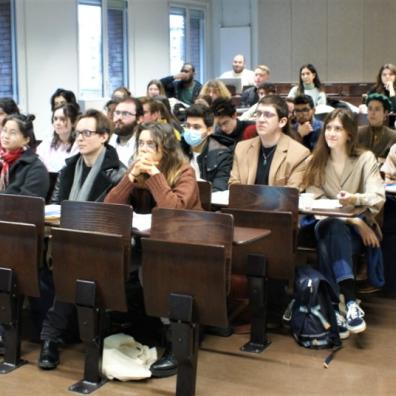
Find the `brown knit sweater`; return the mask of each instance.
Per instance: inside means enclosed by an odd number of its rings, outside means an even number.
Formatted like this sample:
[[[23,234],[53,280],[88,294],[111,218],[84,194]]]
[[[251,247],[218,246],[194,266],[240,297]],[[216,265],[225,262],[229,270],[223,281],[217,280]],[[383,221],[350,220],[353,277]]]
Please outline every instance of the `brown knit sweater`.
[[[106,197],[104,202],[108,203],[112,203],[131,204],[136,212],[147,211],[147,199],[143,199],[142,190],[148,190],[151,194],[154,201],[151,206],[174,209],[189,209],[202,210],[199,194],[199,191],[193,168],[189,165],[182,165],[181,173],[175,185],[171,188],[162,173],[157,174],[148,178],[145,182],[145,188],[141,188],[135,183],[131,183],[128,177],[128,173],[126,173],[118,185],[111,190]]]

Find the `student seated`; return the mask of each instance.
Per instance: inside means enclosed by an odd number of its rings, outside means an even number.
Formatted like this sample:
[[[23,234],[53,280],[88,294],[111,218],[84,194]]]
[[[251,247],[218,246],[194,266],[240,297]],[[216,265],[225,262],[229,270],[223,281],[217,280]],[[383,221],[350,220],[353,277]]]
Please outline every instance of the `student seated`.
[[[216,127],[215,128],[215,133],[225,134],[236,142],[245,139],[244,134],[248,126],[254,123],[246,120],[242,121],[238,119],[237,114],[236,108],[230,99],[219,98],[214,100],[211,106],[211,108],[214,114]]]
[[[0,163],[1,167],[0,176],[0,193],[31,196],[46,197],[49,187],[49,175],[45,166],[35,153],[34,151],[36,143],[33,126],[34,115],[10,114],[3,119],[1,132]]]
[[[114,148],[107,144],[111,131],[111,123],[104,114],[96,110],[87,110],[79,119],[76,126],[76,142],[79,153],[66,160],[66,166],[61,170],[51,199],[52,203],[59,204],[64,200],[85,201],[102,201],[110,189],[120,181],[127,168],[120,161]],[[61,302],[55,300],[44,321],[41,333],[42,346],[38,364],[40,368],[49,370],[56,368],[59,363],[59,354],[58,347],[72,332],[77,333],[76,324],[76,310],[73,304]]]
[[[396,143],[396,131],[390,128],[385,125],[388,115],[392,110],[392,104],[389,98],[383,94],[377,93],[373,93],[368,96],[366,102],[368,109],[368,125],[360,126],[358,130],[358,143],[363,147],[373,152],[380,162],[383,162],[386,157],[387,156],[391,146]]]
[[[212,186],[212,191],[220,191],[227,190],[232,164],[235,141],[224,134],[218,133],[214,133],[213,126],[214,118],[213,114],[209,108],[204,106],[195,104],[186,110],[187,118],[183,135],[183,139],[187,144],[191,146],[194,156],[193,165],[196,169],[197,177],[211,182]]]
[[[114,187],[106,197],[105,202],[114,203],[131,204],[136,212],[147,211],[146,203],[148,198],[141,192],[146,191],[152,198],[152,207],[188,209],[201,210],[199,191],[194,171],[185,157],[170,125],[157,123],[146,123],[139,126],[137,133],[137,151],[134,162],[118,186]],[[152,375],[156,377],[162,377],[175,374],[177,370],[177,362],[172,352],[172,347],[167,329],[165,327],[164,333],[168,333],[166,349],[163,356],[151,366]]]
[[[288,97],[292,97],[294,98],[299,95],[308,95],[312,97],[315,107],[319,105],[326,105],[326,95],[323,90],[321,82],[317,71],[315,67],[311,64],[306,64],[301,67],[299,73],[299,81],[298,85],[293,87],[289,92]]]
[[[151,123],[145,123],[138,126],[136,138],[137,144],[137,153],[134,161],[118,185],[113,188],[105,198],[105,202],[131,204],[135,211],[139,211],[142,188],[150,193],[154,201],[153,206],[164,208],[201,209],[198,187],[193,169],[189,164],[181,149],[180,144],[175,137],[173,129],[169,124]]]
[[[350,332],[356,333],[363,332],[366,328],[364,313],[357,300],[355,289],[355,277],[353,269],[353,255],[360,253],[365,249],[374,249],[368,258],[381,254],[380,247],[380,230],[375,218],[383,206],[385,199],[384,188],[375,156],[372,152],[360,150],[357,146],[357,127],[352,113],[344,109],[336,109],[328,115],[324,123],[324,133],[320,135],[304,178],[304,185],[308,193],[313,193],[316,198],[338,199],[342,205],[364,205],[369,208],[362,216],[351,218],[328,217],[321,220],[313,219],[300,229],[302,236],[310,235],[317,243],[320,270],[327,279],[345,298],[346,308],[346,317],[342,316],[338,310],[338,301],[334,301],[340,337],[347,338]],[[378,261],[371,258],[371,265],[375,268]]]
[[[272,95],[261,98],[256,111],[256,121],[257,137],[238,143],[235,150],[232,169],[229,184],[263,184],[273,186],[284,186],[300,188],[310,152],[307,148],[288,136],[289,125],[288,120],[288,107],[285,100],[278,96]]]
[[[78,151],[77,146],[74,144],[75,138],[74,130],[76,121],[79,113],[78,109],[72,104],[64,104],[54,110],[52,116],[52,122],[54,130],[51,137],[43,140],[39,145],[37,149],[37,153],[47,168],[49,172],[59,172],[65,165],[65,159],[75,155]]]
[[[311,151],[314,147],[322,130],[323,123],[315,118],[315,105],[310,95],[301,95],[294,98],[294,121],[291,125],[291,136],[301,143]]]

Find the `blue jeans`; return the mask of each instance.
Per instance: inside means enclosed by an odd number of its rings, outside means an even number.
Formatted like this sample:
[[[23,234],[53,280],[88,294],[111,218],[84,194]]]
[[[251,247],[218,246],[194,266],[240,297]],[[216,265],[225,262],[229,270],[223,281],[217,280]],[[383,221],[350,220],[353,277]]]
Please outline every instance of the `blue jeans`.
[[[300,232],[305,239],[309,239],[309,234],[315,238],[319,262],[319,269],[326,278],[335,288],[335,290],[339,290],[338,283],[347,279],[354,279],[353,264],[353,256],[362,251],[363,245],[360,235],[355,231],[354,227],[340,219],[335,217],[328,217],[328,218],[314,222],[300,229]]]

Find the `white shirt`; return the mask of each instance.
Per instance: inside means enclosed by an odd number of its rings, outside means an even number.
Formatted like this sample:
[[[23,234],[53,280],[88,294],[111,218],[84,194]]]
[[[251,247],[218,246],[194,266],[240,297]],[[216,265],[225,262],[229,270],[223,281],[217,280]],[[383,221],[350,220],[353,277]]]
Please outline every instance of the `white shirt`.
[[[128,168],[132,161],[135,154],[136,148],[136,137],[134,133],[131,138],[126,142],[120,143],[117,134],[113,134],[109,140],[109,144],[115,148],[117,152],[120,161]]]
[[[52,137],[44,140],[40,143],[36,150],[37,154],[46,167],[49,172],[58,172],[66,165],[65,160],[79,152],[76,144],[74,144],[69,152],[67,150],[67,146],[61,143],[57,149],[51,147]]]
[[[221,78],[241,78],[242,82],[242,86],[245,86],[254,85],[254,78],[255,76],[254,71],[245,68],[241,73],[235,73],[234,70],[227,71],[223,73],[220,77]]]

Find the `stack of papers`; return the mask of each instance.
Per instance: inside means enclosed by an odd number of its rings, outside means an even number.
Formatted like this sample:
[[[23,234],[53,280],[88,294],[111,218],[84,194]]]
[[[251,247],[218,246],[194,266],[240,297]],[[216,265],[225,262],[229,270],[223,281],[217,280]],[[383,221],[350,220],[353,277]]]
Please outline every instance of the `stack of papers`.
[[[132,227],[140,231],[151,230],[152,216],[151,214],[140,214],[133,212],[132,223]]]
[[[213,192],[211,196],[211,203],[214,205],[224,206],[228,206],[229,202],[229,190],[224,190],[226,191],[221,191]]]
[[[329,209],[335,209],[340,208],[343,206],[339,203],[338,199],[318,199],[312,201],[312,209],[320,209],[324,210]]]

